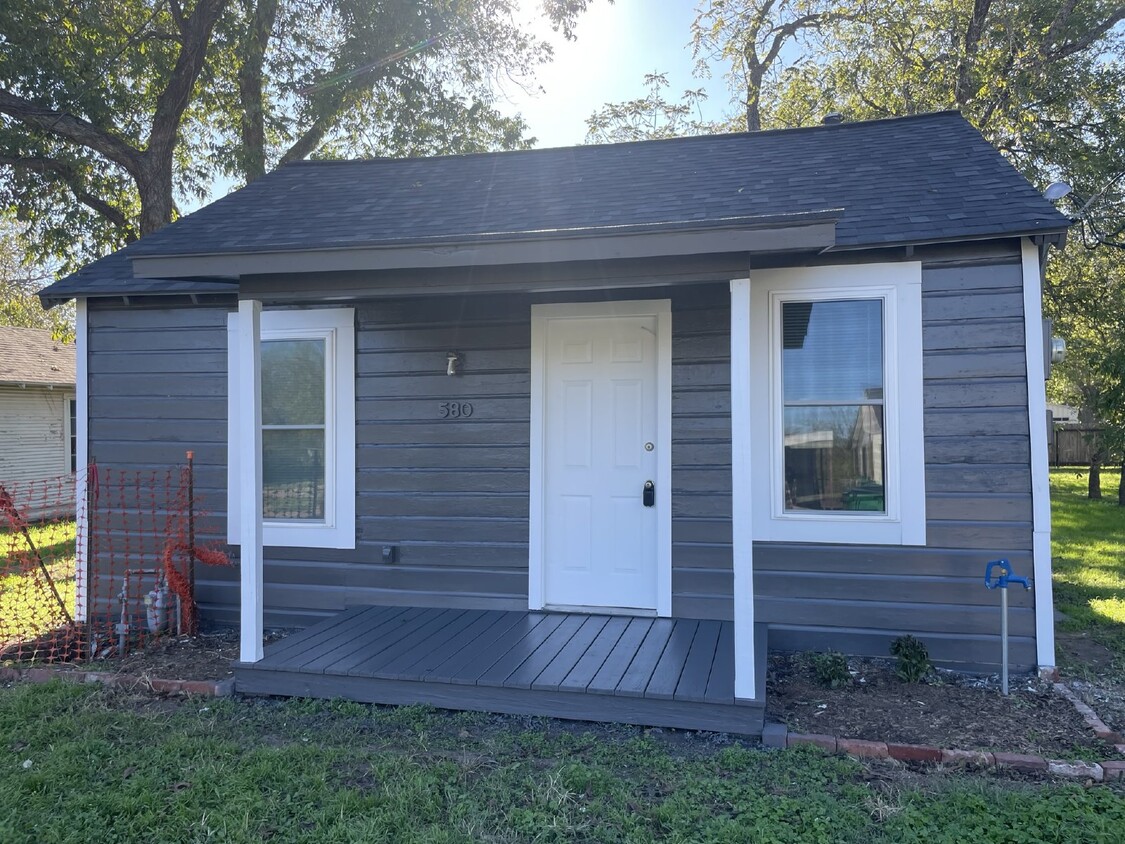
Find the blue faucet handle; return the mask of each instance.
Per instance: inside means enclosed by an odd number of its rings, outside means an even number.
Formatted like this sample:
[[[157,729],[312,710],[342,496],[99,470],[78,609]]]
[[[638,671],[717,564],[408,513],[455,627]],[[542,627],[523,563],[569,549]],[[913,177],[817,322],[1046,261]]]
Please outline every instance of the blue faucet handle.
[[[1010,583],[1020,584],[1026,589],[1030,590],[1031,584],[1027,578],[1013,574],[1011,563],[1005,559],[990,561],[986,566],[985,579],[985,584],[988,589],[1002,588],[1006,589]],[[997,567],[1000,571],[993,581],[993,573]]]
[[[1011,563],[1005,559],[991,561],[987,565],[984,579],[987,589],[1006,588],[1008,580],[1012,573]],[[998,567],[1001,573],[993,581],[993,570]]]

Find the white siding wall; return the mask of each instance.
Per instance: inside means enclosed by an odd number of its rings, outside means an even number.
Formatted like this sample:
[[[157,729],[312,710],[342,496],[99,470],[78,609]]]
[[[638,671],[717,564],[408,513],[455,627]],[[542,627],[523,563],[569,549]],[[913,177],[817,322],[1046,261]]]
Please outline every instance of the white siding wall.
[[[67,410],[66,399],[73,398],[73,392],[62,389],[0,387],[0,483],[16,483],[56,477],[70,471],[69,453],[67,438]]]

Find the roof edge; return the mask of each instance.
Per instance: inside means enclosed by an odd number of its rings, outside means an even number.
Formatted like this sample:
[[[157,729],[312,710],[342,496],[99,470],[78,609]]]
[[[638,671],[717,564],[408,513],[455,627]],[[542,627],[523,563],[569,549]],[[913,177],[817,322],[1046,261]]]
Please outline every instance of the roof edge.
[[[836,227],[839,211],[831,210],[802,214],[722,220],[719,225],[682,223],[537,232],[529,237],[512,237],[510,233],[443,241],[411,240],[357,247],[133,257],[133,269],[135,278],[236,277],[251,275],[312,272],[367,271],[535,263],[692,255],[719,252],[764,252],[821,251],[836,244]]]

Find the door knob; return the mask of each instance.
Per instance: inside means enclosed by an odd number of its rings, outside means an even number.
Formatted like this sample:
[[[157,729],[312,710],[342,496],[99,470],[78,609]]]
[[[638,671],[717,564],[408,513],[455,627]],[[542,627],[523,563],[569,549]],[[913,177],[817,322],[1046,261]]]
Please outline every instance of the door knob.
[[[643,489],[643,505],[646,507],[650,507],[654,506],[655,500],[655,489],[653,481],[649,480],[645,482]]]

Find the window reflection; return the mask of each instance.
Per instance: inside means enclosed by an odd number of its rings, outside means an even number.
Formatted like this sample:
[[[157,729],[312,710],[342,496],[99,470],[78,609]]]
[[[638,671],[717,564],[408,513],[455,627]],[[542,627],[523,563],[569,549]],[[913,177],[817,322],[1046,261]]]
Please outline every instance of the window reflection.
[[[790,301],[782,304],[783,340],[782,356],[784,464],[785,479],[784,504],[785,511],[886,512],[885,489],[886,479],[883,398],[883,323],[882,300]]]

